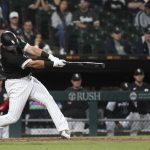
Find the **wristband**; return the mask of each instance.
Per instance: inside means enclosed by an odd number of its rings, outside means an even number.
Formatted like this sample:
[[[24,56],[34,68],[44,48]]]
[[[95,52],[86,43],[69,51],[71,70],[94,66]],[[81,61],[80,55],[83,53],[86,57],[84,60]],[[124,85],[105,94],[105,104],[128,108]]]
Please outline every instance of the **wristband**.
[[[43,51],[41,53],[41,58],[46,59],[50,58],[49,57],[49,54]]]
[[[53,67],[53,64],[55,64],[51,61],[44,61],[44,67],[47,68]]]

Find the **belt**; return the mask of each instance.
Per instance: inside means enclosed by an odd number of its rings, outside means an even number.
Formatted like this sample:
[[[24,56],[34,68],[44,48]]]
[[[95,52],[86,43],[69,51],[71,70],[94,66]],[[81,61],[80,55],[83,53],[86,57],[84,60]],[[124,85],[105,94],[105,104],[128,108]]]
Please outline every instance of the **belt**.
[[[32,76],[31,75],[33,74],[28,74],[30,75],[20,78],[21,79],[27,79],[31,80]]]
[[[12,76],[5,78],[8,79],[20,79],[24,78],[31,77],[32,73],[29,74],[25,76],[23,76],[11,77]]]

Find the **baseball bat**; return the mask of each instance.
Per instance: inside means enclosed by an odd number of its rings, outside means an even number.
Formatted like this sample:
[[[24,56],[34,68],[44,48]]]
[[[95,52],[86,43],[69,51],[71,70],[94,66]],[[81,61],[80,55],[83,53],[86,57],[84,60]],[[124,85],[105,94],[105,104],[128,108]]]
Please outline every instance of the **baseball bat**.
[[[105,68],[105,63],[95,62],[87,62],[79,61],[81,62],[76,61],[74,62],[70,61],[66,61],[66,64],[75,65],[84,66],[89,67],[87,66],[100,67]]]

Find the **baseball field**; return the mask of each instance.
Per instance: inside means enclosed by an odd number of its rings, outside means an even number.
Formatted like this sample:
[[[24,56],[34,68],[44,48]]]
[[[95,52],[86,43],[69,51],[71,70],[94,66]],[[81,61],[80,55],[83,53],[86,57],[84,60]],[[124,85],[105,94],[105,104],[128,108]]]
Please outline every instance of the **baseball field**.
[[[5,140],[1,139],[0,142],[0,150],[150,150],[150,136],[145,136],[129,137],[125,136],[127,137],[111,137],[113,138],[105,137],[95,137],[81,138],[79,137],[73,138],[70,140],[64,140],[57,138],[31,138],[13,139],[9,139]]]

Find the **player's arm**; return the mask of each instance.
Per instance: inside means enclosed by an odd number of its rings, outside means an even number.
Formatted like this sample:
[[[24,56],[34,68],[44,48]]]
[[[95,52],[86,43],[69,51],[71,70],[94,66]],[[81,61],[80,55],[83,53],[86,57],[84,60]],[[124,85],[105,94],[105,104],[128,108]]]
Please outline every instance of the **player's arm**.
[[[59,66],[58,64],[54,64],[54,62],[52,61],[40,60],[36,60],[28,59],[22,64],[21,68],[23,69],[28,68],[41,69],[53,67],[61,67],[64,65],[62,64]]]
[[[42,52],[44,51],[42,49],[38,48],[38,47],[32,46],[27,43],[26,46],[24,47],[24,52],[27,53],[29,56],[33,56],[38,58],[38,57],[41,57],[42,56]],[[46,53],[45,55],[47,54],[47,58],[48,58],[49,54]],[[46,56],[45,56],[46,57]]]
[[[116,102],[108,102],[108,104],[106,106],[105,115],[107,118],[111,118],[114,114],[113,113],[116,106]]]
[[[51,54],[49,54],[45,52],[41,49],[34,46],[32,46],[28,44],[26,44],[24,48],[24,52],[28,54],[30,55],[28,56],[32,56],[32,59],[34,55],[35,56],[38,58],[39,57],[43,59],[52,61],[55,63],[53,64],[61,63],[59,64],[64,64],[63,67],[65,64],[66,61],[62,59],[60,59],[56,57]]]
[[[54,66],[52,67],[63,67],[66,63],[66,61],[62,59],[60,59],[56,57],[51,54],[49,54],[45,52],[41,49],[34,46],[32,46],[21,39],[18,39],[20,43],[21,44],[19,44],[21,48],[23,51],[23,53],[27,54],[31,59],[34,57],[35,60],[35,58],[39,58],[39,57],[45,60],[49,60],[54,62]],[[30,57],[31,55],[32,57]]]
[[[41,69],[45,68],[44,65],[44,61],[42,60],[30,60],[28,63],[22,66],[22,69],[28,68]]]

